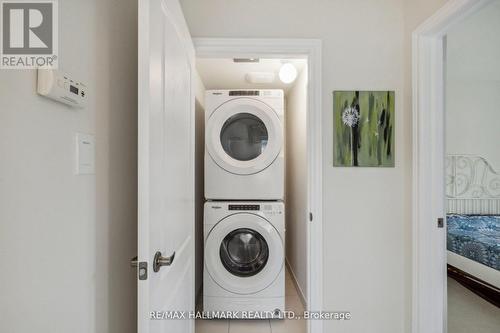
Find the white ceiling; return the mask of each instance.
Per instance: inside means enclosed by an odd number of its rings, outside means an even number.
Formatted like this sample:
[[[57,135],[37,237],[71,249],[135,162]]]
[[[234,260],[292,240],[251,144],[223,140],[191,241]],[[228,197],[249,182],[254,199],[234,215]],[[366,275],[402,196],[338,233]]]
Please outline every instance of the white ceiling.
[[[210,58],[197,58],[197,69],[206,89],[282,89],[286,91],[293,86],[294,83],[289,84],[285,84],[280,81],[278,75],[279,70],[283,62],[290,62],[295,65],[299,74],[306,65],[306,59],[296,59],[284,61],[280,59],[262,59],[257,63],[235,63],[232,59]],[[271,72],[275,74],[275,79],[273,83],[260,84],[248,83],[245,79],[246,74],[250,72]]]

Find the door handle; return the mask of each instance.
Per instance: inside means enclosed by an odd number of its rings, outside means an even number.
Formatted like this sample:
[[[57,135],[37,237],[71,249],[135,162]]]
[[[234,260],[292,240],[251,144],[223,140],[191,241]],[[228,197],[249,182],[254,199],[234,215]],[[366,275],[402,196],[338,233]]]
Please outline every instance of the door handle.
[[[153,268],[154,272],[158,272],[162,266],[169,266],[173,263],[175,256],[175,250],[170,257],[163,257],[160,251],[157,251],[154,257],[153,264]]]

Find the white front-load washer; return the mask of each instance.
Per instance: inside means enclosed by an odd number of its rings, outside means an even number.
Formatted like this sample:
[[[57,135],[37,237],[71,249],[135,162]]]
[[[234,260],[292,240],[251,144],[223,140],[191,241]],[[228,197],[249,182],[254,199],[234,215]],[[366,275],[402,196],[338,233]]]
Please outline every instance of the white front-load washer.
[[[210,90],[206,91],[205,107],[205,198],[215,200],[282,200],[284,195],[284,99],[282,90]]]
[[[204,207],[204,241],[203,310],[208,313],[221,312],[231,312],[237,314],[237,318],[248,319],[271,318],[280,318],[285,308],[285,290],[284,245],[285,235],[284,206],[283,202],[229,202],[207,201]]]

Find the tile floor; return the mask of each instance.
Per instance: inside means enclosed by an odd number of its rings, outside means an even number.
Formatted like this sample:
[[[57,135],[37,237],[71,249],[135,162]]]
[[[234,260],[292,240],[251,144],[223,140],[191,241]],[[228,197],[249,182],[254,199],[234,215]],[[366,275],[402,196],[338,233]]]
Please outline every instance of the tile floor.
[[[500,332],[500,309],[479,297],[462,286],[455,280],[448,278],[448,333],[496,333]],[[291,333],[306,333],[306,322],[302,320],[196,320],[196,333]],[[291,277],[287,269],[286,280],[286,309],[299,313],[304,310],[303,306]]]
[[[286,333],[306,333],[306,325],[305,320],[301,319],[300,320],[294,319],[289,320],[285,319],[283,320],[196,320],[196,333]],[[286,306],[286,310],[294,311],[296,313],[301,313],[305,310],[299,297],[292,279],[287,269],[285,281],[285,291],[286,297],[285,302]]]
[[[500,332],[500,309],[470,291],[451,278],[448,278],[448,333],[496,333]]]

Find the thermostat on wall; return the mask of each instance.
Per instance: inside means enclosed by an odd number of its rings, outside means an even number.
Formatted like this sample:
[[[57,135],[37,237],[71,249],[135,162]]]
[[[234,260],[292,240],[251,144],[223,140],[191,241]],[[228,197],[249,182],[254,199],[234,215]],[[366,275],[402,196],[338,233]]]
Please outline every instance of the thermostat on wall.
[[[58,70],[50,69],[38,69],[38,77],[37,90],[38,94],[62,103],[75,107],[84,107],[88,98],[86,85],[65,73]]]

